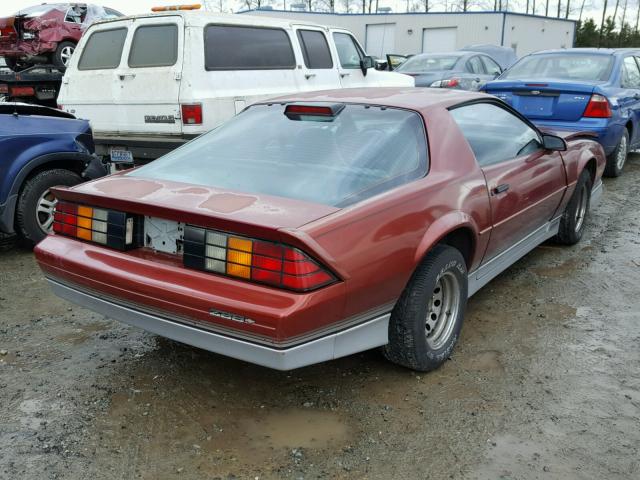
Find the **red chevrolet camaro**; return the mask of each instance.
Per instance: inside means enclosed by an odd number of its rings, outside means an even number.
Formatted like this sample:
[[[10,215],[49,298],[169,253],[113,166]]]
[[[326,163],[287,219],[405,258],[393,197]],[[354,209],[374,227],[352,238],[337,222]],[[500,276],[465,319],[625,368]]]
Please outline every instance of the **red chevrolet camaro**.
[[[601,193],[605,156],[600,145],[577,133],[544,133],[498,99],[482,94],[445,90],[380,88],[341,90],[301,94],[254,105],[219,128],[145,166],[71,188],[58,188],[54,232],[36,247],[37,260],[57,295],[100,313],[190,345],[276,369],[291,369],[381,346],[388,360],[425,372],[439,366],[451,353],[461,331],[467,298],[540,243],[550,238],[567,245],[580,240],[588,212]]]

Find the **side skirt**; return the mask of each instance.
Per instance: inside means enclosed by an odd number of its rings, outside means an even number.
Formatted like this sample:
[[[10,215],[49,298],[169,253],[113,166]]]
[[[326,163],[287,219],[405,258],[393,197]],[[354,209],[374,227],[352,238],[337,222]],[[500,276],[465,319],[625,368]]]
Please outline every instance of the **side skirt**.
[[[490,281],[543,242],[554,236],[558,233],[560,221],[561,217],[557,217],[536,230],[520,241],[490,260],[468,275],[468,296],[470,297],[483,287]]]

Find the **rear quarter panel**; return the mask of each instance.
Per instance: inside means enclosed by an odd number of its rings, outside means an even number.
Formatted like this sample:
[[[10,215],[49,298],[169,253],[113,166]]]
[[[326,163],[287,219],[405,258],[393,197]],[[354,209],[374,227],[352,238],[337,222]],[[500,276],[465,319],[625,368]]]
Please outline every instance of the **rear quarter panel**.
[[[14,182],[21,170],[28,167],[29,162],[44,155],[61,152],[86,153],[76,141],[78,135],[89,132],[89,123],[83,120],[59,119],[55,118],[6,115],[0,115],[0,203],[4,203],[9,195]]]

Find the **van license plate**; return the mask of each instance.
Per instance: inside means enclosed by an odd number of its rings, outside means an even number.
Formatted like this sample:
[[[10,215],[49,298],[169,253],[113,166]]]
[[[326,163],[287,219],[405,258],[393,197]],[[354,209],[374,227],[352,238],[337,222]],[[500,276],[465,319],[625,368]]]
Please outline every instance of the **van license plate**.
[[[125,150],[115,149],[111,149],[110,154],[110,158],[112,162],[117,163],[133,163],[133,156],[131,151]]]

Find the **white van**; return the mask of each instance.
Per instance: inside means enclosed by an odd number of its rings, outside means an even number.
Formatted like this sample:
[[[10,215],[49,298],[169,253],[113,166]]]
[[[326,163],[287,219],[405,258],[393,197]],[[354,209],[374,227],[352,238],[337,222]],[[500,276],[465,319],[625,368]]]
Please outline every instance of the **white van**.
[[[64,76],[58,102],[64,110],[91,121],[99,154],[110,157],[113,162],[138,163],[155,159],[194,137],[212,129],[254,102],[291,92],[367,86],[414,86],[413,78],[405,75],[374,70],[372,58],[367,56],[355,37],[347,30],[293,21],[241,15],[214,14],[201,11],[169,11],[121,18],[92,25],[81,40]]]

